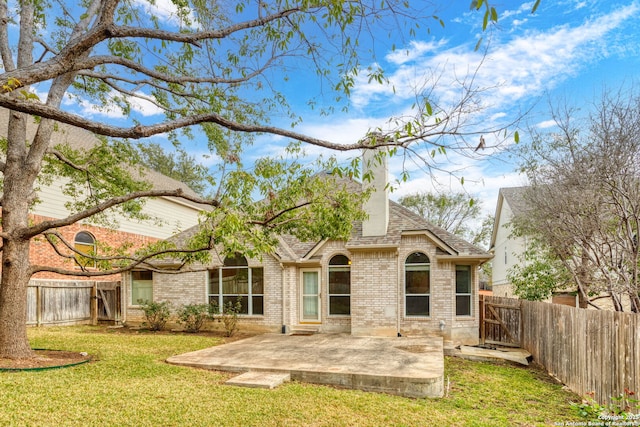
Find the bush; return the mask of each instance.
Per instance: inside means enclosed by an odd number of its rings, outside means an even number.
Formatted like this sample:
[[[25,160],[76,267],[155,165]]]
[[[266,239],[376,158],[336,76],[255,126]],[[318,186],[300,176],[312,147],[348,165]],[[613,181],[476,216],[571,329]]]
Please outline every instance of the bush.
[[[239,297],[235,303],[231,301],[228,301],[223,305],[222,310],[219,310],[217,303],[213,302],[210,306],[211,313],[217,313],[214,317],[223,323],[226,337],[231,337],[238,329],[237,325],[238,315],[242,309],[241,299]]]
[[[209,304],[188,304],[190,305],[185,305],[178,309],[177,313],[178,323],[183,324],[186,331],[192,333],[198,332],[202,327],[206,320],[210,319],[209,308]]]
[[[158,331],[163,329],[171,314],[171,305],[169,301],[157,302],[152,302],[146,301],[140,304],[144,313],[146,321],[144,324],[152,331]]]

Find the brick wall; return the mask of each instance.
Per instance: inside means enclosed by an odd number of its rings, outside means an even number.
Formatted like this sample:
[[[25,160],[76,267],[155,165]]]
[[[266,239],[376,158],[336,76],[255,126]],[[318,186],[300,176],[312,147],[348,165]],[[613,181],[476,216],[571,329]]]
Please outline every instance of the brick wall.
[[[391,250],[361,251],[352,251],[352,263],[351,270],[352,276],[351,313],[351,331],[353,335],[367,336],[371,335],[396,336],[397,330],[398,307],[396,303],[397,299],[398,257],[395,248]]]
[[[223,265],[223,261],[213,252],[211,265],[194,265],[193,268],[204,269],[200,271],[174,274],[153,273],[153,300],[157,302],[168,301],[176,308],[183,305],[194,304],[208,304],[208,270]],[[283,270],[279,262],[271,256],[265,256],[262,261],[255,259],[248,259],[249,267],[263,267],[264,275],[264,314],[259,316],[241,316],[241,323],[266,326],[272,329],[280,329],[283,317],[282,306],[282,286]],[[142,321],[143,314],[139,307],[131,303],[131,275],[125,273],[123,282],[126,296],[127,321],[135,322]]]
[[[456,306],[455,291],[455,271],[456,263],[447,261],[437,261],[435,247],[426,236],[417,235],[402,237],[399,253],[399,272],[398,281],[401,292],[400,304],[401,322],[400,327],[402,335],[421,335],[425,334],[443,336],[445,340],[470,344],[477,344],[479,327],[478,310],[478,277],[475,265],[472,265],[472,315],[457,317],[455,313]],[[426,254],[430,260],[431,278],[430,301],[430,317],[405,317],[404,298],[404,263],[408,255],[416,251],[420,251]],[[441,321],[444,321],[444,330],[440,329]]]
[[[66,240],[72,244],[77,233],[81,231],[85,231],[93,235],[96,240],[98,247],[98,253],[100,245],[106,245],[110,247],[119,247],[126,244],[131,246],[131,251],[157,241],[158,239],[125,232],[111,230],[106,228],[76,223],[57,230]],[[32,265],[42,265],[80,271],[80,268],[76,266],[72,260],[67,259],[60,257],[43,237],[38,237],[32,240],[30,251],[30,260]],[[107,281],[120,280],[120,275],[114,275],[110,276],[103,276],[88,278],[80,276],[73,276],[72,280],[90,280]],[[42,279],[63,279],[68,278],[68,276],[47,272],[41,272],[32,277]],[[53,219],[37,215],[30,215],[30,219],[34,224]]]

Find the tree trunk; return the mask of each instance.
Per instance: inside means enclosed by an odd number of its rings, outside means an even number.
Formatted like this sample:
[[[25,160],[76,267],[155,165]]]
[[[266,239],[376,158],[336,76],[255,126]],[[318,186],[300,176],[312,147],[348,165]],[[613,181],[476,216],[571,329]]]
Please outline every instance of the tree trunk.
[[[37,171],[27,163],[26,126],[26,116],[12,111],[10,116],[7,137],[7,156],[5,164],[2,203],[2,275],[0,281],[0,357],[17,358],[27,358],[35,356],[29,345],[26,330],[27,310],[27,287],[31,274],[29,256],[30,238],[23,235],[29,224],[29,203]]]
[[[15,242],[4,240],[2,256],[2,276],[0,284],[0,357],[17,358],[27,358],[35,356],[28,341],[26,324],[27,320],[27,287],[30,278],[29,267],[29,241]]]

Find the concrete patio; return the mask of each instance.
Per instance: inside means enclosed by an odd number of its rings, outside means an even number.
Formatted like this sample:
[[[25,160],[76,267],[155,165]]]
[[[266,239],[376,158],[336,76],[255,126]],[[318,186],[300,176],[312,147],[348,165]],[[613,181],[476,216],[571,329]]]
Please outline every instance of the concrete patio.
[[[400,337],[396,338],[374,337],[358,337],[342,334],[289,335],[279,334],[265,334],[222,345],[171,357],[166,361],[171,364],[215,370],[238,372],[262,372],[270,374],[288,374],[292,380],[312,383],[333,385],[348,388],[387,393],[416,398],[431,397],[442,397],[444,389],[444,363],[442,338],[422,337]]]

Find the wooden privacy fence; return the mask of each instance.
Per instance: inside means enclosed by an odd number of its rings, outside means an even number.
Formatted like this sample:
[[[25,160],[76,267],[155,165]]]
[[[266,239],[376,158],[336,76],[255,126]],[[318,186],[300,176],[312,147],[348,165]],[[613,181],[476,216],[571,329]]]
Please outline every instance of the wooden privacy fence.
[[[534,360],[544,366],[548,372],[561,381],[576,393],[583,396],[593,392],[596,400],[602,404],[611,403],[611,399],[622,395],[628,390],[636,393],[640,393],[640,315],[632,313],[624,313],[605,310],[588,310],[561,305],[505,298],[485,297],[484,303],[520,305],[522,347],[532,354]]]
[[[120,282],[70,281],[36,280],[30,281],[27,291],[27,325],[79,324],[97,324],[98,320],[119,320],[121,312],[120,295]]]

